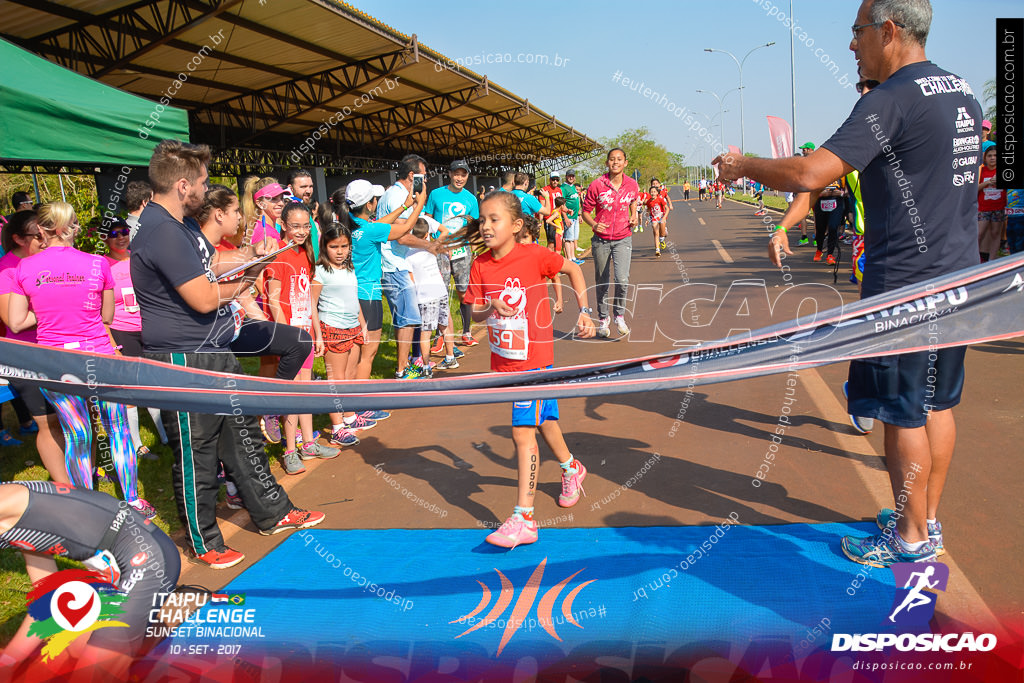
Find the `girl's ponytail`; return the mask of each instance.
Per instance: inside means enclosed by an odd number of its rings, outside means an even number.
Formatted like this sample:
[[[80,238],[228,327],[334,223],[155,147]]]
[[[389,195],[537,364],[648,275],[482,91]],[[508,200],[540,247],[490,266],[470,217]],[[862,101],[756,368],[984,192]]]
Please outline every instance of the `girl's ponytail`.
[[[455,247],[468,245],[476,254],[486,250],[480,231],[480,219],[469,219],[466,225],[461,229],[449,235],[445,240],[446,245]],[[481,201],[480,205],[488,201],[499,200],[503,202],[505,208],[509,213],[513,221],[522,221],[526,218],[522,211],[522,206],[517,196],[513,193],[498,190],[494,190],[487,193]]]

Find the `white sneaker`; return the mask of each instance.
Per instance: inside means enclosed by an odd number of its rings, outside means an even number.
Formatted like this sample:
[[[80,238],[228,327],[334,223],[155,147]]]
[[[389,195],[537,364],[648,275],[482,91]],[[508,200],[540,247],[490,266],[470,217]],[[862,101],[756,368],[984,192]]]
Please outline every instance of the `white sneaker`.
[[[610,329],[609,331],[610,322],[608,318],[600,318],[596,332],[596,336],[603,338],[606,338],[610,336]]]
[[[630,329],[627,325],[625,321],[623,316],[616,316],[615,321],[617,328],[620,334],[624,335],[628,335],[630,333]]]

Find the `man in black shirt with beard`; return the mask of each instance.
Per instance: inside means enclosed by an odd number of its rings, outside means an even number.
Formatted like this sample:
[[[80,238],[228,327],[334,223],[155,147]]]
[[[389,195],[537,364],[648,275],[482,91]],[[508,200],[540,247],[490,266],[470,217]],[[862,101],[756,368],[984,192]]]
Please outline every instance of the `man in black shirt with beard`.
[[[203,205],[210,153],[208,147],[166,139],[155,148],[148,171],[155,195],[141,215],[139,232],[132,243],[131,272],[133,285],[141,314],[144,357],[178,366],[223,373],[242,374],[241,367],[229,346],[237,330],[228,304],[253,281],[248,277],[228,283],[218,283],[213,273],[214,247],[197,228],[186,224],[185,217],[193,214]],[[174,492],[178,509],[194,561],[220,570],[242,562],[245,555],[226,546],[216,520],[218,462],[222,462],[260,533],[266,535],[312,526],[324,520],[323,513],[296,509],[271,473],[256,417],[240,415],[211,415],[163,411],[163,421],[176,459],[172,468]],[[240,258],[252,258],[251,252],[242,248]]]

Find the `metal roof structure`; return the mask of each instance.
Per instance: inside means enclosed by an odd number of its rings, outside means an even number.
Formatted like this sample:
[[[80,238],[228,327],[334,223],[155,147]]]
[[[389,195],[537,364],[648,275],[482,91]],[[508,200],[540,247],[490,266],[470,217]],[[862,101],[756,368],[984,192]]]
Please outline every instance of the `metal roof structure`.
[[[339,0],[4,0],[2,37],[74,71],[160,103],[187,109],[192,141],[209,143],[216,150],[211,170],[226,175],[298,165],[350,170],[391,168],[389,160],[414,151],[437,163],[466,157],[475,169],[497,171],[515,167],[552,168],[589,158],[600,150],[600,144],[512,93],[419,43],[416,35],[406,36]]]

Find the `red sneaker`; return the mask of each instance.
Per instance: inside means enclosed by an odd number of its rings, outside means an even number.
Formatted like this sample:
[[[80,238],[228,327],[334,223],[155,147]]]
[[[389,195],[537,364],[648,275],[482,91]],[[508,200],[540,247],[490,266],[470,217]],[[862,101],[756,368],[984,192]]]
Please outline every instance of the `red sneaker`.
[[[463,334],[460,338],[460,344],[467,347],[473,347],[478,345],[479,343],[474,339],[472,335],[468,334]]]
[[[812,260],[816,262],[817,262],[821,261],[823,254],[822,250],[817,250]]]
[[[445,347],[444,336],[442,335],[438,335],[436,340],[430,348],[430,353],[434,355],[443,353]]]
[[[246,557],[242,553],[227,547],[225,547],[223,551],[211,550],[201,555],[197,555],[190,558],[191,562],[208,566],[213,569],[224,569],[232,567],[243,561]]]
[[[326,518],[323,513],[315,511],[308,511],[294,508],[287,514],[272,528],[265,530],[260,530],[261,535],[273,535],[285,531],[296,529],[308,528],[319,524]]]
[[[834,256],[830,254],[830,255],[827,256],[826,261],[828,265],[833,265],[837,262]]]

